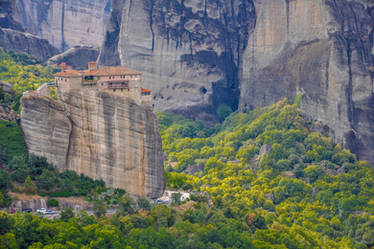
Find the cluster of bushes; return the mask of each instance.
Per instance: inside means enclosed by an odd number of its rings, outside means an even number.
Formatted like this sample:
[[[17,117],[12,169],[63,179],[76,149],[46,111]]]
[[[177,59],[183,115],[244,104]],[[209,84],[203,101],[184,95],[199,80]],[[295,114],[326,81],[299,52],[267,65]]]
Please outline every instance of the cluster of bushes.
[[[36,194],[37,193],[44,196],[47,195],[53,197],[84,196],[86,196],[93,190],[101,191],[105,189],[105,183],[101,180],[94,180],[82,174],[80,175],[73,171],[58,172],[51,164],[49,164],[45,158],[31,155],[27,158],[20,156],[16,156],[5,165],[6,170],[10,173],[10,177],[12,181],[12,190],[18,192],[24,192],[32,194]]]
[[[20,99],[23,92],[30,90],[34,90],[38,88],[40,84],[54,80],[53,75],[58,69],[51,67],[46,67],[39,65],[40,61],[36,58],[22,53],[18,53],[13,51],[6,52],[0,47],[0,80],[7,82],[11,84],[15,93],[14,97],[1,91],[0,94],[0,104],[10,106],[16,111],[20,111]]]

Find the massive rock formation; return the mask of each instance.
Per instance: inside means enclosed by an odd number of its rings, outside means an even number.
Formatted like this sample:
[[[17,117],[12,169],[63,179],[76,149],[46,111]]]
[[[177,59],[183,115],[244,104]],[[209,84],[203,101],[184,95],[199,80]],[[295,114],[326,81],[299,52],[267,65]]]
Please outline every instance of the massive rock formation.
[[[202,1],[198,0],[172,1],[164,0],[160,1],[148,0],[131,1],[121,0],[113,0],[111,16],[109,21],[103,50],[98,60],[103,66],[118,63],[143,72],[143,80],[146,87],[153,90],[156,108],[163,110],[170,110],[195,115],[210,113],[214,113],[216,106],[222,103],[226,103],[236,108],[239,94],[237,90],[239,83],[238,72],[241,65],[241,55],[244,50],[250,30],[254,24],[254,6],[251,0],[210,0]],[[205,108],[205,112],[200,111]]]
[[[97,60],[99,53],[99,49],[88,46],[73,46],[75,47],[71,48],[64,52],[60,54],[54,56],[47,61],[47,64],[56,64],[58,65],[63,62],[70,66],[74,69],[87,68],[87,66],[88,62]]]
[[[15,0],[20,21],[24,29],[28,32],[48,40],[53,45],[62,51],[64,51],[75,45],[88,45],[96,47],[100,47],[103,40],[105,27],[109,13],[110,7],[110,0],[51,0],[47,1],[43,0]]]
[[[58,50],[54,47],[46,40],[33,35],[28,33],[23,32],[5,28],[0,28],[0,46],[6,50],[12,50],[29,54],[39,58],[44,61],[49,58],[58,53]]]
[[[112,14],[109,22],[104,45],[99,61],[103,64],[120,63],[144,72],[145,84],[155,92],[155,108],[163,110],[169,110],[190,114],[198,118],[209,119],[206,113],[211,113],[219,103],[227,103],[233,107],[239,102],[239,110],[244,110],[263,106],[285,97],[293,99],[298,93],[302,95],[302,108],[309,118],[321,121],[328,126],[335,141],[351,149],[363,159],[368,159],[374,162],[374,96],[374,45],[374,2],[370,0],[236,0],[229,1],[217,0],[154,1],[150,0],[128,1],[124,0],[113,0]]]
[[[113,187],[126,189],[132,195],[156,198],[162,195],[165,185],[163,169],[163,156],[161,139],[157,129],[157,121],[151,109],[137,105],[133,100],[94,90],[76,89],[66,93],[61,93],[61,100],[57,102],[36,92],[25,94],[22,100],[21,124],[25,137],[25,141],[29,152],[37,155],[44,156],[60,170],[73,170],[78,173],[82,173],[95,179],[103,179],[109,187]]]
[[[58,50],[54,47],[46,40],[26,32],[23,28],[21,22],[20,24],[21,19],[19,11],[16,1],[12,0],[0,0],[0,47],[2,47],[6,50],[13,50],[19,52],[27,53],[43,60],[45,60],[54,55],[58,53]]]
[[[344,145],[359,155],[360,158],[374,161],[374,78],[374,2],[361,0],[350,1],[342,0],[304,0],[286,1],[263,0],[255,2],[257,18],[255,31],[248,41],[243,62],[243,71],[240,83],[241,92],[240,105],[241,110],[264,106],[285,97],[294,98],[297,93],[302,95],[302,108],[308,117],[322,122],[330,128],[330,132],[335,141]]]
[[[1,0],[0,3],[0,27],[12,29],[20,31],[24,31],[20,22],[20,18],[18,10],[16,1],[12,0]]]

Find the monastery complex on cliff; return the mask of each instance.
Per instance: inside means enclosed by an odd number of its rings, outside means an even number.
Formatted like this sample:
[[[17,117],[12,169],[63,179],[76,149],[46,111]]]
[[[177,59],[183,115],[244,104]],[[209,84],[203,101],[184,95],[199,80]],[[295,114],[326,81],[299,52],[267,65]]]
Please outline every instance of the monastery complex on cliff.
[[[107,66],[99,68],[96,62],[88,62],[88,70],[74,70],[63,62],[60,66],[61,72],[55,74],[55,87],[61,91],[66,92],[72,89],[91,88],[95,88],[101,91],[109,92],[113,94],[133,99],[137,103],[144,106],[152,106],[152,99],[151,90],[147,89],[141,87],[141,73],[121,66]]]

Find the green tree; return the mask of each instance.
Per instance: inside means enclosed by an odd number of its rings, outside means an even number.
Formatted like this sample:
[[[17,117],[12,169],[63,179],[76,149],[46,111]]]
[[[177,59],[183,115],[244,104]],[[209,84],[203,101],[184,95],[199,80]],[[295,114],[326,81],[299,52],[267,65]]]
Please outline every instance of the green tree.
[[[11,176],[12,180],[16,181],[20,183],[24,183],[25,180],[28,175],[29,175],[30,171],[27,167],[26,165],[18,165],[12,173]]]
[[[17,241],[15,235],[12,233],[7,233],[2,236],[0,236],[0,248],[3,249],[15,249],[19,248],[17,244]]]
[[[216,111],[217,115],[218,115],[219,119],[221,122],[225,120],[233,111],[230,106],[229,106],[225,104],[220,104],[222,105],[219,105]]]
[[[181,203],[181,200],[182,194],[178,192],[174,193],[171,194],[172,203],[177,205]]]
[[[120,199],[119,204],[117,210],[117,214],[121,215],[125,215],[132,214],[135,212],[135,204],[134,200],[129,196],[131,195],[126,194]]]
[[[42,173],[37,179],[39,188],[47,190],[50,190],[54,188],[56,184],[56,177],[55,172],[47,169],[43,169]]]
[[[47,205],[50,207],[58,207],[59,205],[59,204],[58,200],[52,198],[48,200]]]
[[[137,201],[138,206],[140,209],[149,211],[151,208],[150,202],[145,198],[144,197],[140,197]]]
[[[24,189],[27,194],[34,194],[36,192],[37,188],[33,181],[32,181],[30,176],[27,176],[24,183]]]
[[[60,219],[65,222],[67,222],[69,219],[74,217],[74,213],[72,209],[68,207],[66,208],[65,209],[61,211],[60,215]]]
[[[96,200],[94,201],[93,210],[94,212],[97,217],[102,217],[100,216],[105,215],[107,208],[107,207],[104,201],[102,200]]]
[[[322,167],[319,165],[311,165],[304,169],[304,175],[309,178],[312,183],[314,182],[320,177],[324,175],[324,171]]]

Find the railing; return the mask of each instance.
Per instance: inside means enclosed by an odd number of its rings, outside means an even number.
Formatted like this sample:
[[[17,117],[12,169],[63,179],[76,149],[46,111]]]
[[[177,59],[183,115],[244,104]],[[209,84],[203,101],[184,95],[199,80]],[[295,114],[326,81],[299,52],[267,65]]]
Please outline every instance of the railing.
[[[128,89],[129,88],[128,85],[112,84],[114,85],[108,85],[108,88],[111,89]]]
[[[83,80],[82,84],[85,85],[96,85],[97,84],[97,80]]]

